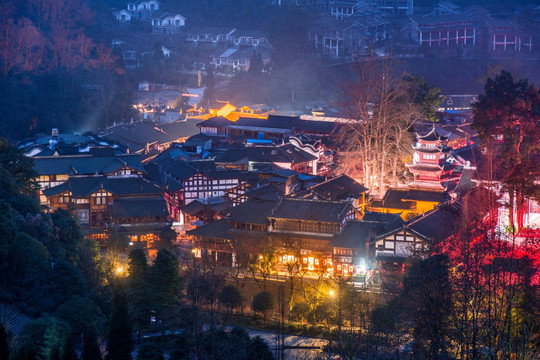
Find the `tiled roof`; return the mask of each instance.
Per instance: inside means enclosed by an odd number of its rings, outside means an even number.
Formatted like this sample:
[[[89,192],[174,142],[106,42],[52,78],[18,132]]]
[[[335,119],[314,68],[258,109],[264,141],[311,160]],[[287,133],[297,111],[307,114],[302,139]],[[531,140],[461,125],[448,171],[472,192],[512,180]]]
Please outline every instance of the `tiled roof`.
[[[110,204],[112,218],[142,217],[153,216],[169,216],[167,205],[163,197],[127,197],[115,199],[111,205]]]
[[[163,193],[163,189],[156,184],[142,177],[131,175],[133,176],[70,176],[67,182],[50,188],[43,191],[45,196],[52,196],[70,190],[73,196],[78,197],[85,197],[90,195],[101,189],[108,191],[116,195],[155,195]]]
[[[442,191],[433,191],[421,189],[410,189],[403,198],[403,200],[421,201],[442,203],[443,202],[449,200],[449,199],[446,193]]]
[[[449,203],[443,204],[428,212],[412,220],[405,225],[407,229],[426,240],[438,242],[450,237],[462,228],[462,204],[456,201]]]
[[[368,189],[353,179],[344,174],[343,174],[311,187],[309,190],[315,193],[320,197],[327,200],[345,200],[350,197],[355,198],[361,197]]]
[[[22,331],[25,326],[30,323],[33,319],[28,316],[24,314],[14,307],[6,304],[0,303],[0,320],[5,329],[9,332],[15,336],[19,335]]]
[[[276,201],[268,200],[262,200],[250,199],[245,202],[238,205],[228,210],[230,214],[230,220],[233,222],[252,224],[264,225],[268,224],[268,219],[277,203]]]
[[[370,205],[371,207],[378,208],[386,208],[406,210],[413,210],[415,207],[415,203],[408,201],[401,201],[408,193],[408,189],[388,189],[385,194],[382,200],[373,200]]]
[[[336,234],[332,243],[333,247],[338,247],[358,249],[363,250],[366,254],[368,251],[369,243],[371,239],[380,233],[384,233],[384,223],[363,221],[364,220],[348,220],[346,223],[341,233]]]
[[[249,162],[275,163],[287,163],[298,164],[318,159],[309,153],[290,144],[284,144],[286,145],[272,146],[256,146],[246,147]]]
[[[215,221],[206,225],[201,226],[194,229],[186,232],[187,235],[202,237],[214,238],[219,239],[232,240],[232,238],[228,231],[232,227],[226,219],[221,219],[216,221]]]
[[[63,174],[74,175],[109,174],[121,169],[122,167],[126,166],[139,171],[144,172],[140,156],[136,154],[131,155],[123,154],[124,155],[104,156],[79,155],[40,157],[34,158],[34,170],[40,175],[59,175]]]
[[[319,200],[302,199],[290,198],[283,198],[277,205],[269,218],[275,218],[297,220],[303,220],[338,223],[341,223],[351,208],[353,206],[348,202],[327,201]]]

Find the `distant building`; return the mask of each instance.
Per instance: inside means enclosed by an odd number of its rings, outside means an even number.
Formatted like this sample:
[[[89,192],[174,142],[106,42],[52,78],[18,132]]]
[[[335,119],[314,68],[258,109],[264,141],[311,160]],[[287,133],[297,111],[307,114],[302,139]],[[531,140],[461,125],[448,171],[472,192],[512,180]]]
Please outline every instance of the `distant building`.
[[[128,3],[127,6],[127,10],[134,14],[135,18],[142,19],[150,18],[152,14],[160,9],[160,2],[153,0],[140,0],[140,1]]]
[[[195,47],[210,47],[233,48],[249,47],[253,49],[262,48],[272,48],[265,34],[261,32],[244,30],[217,28],[192,28],[187,30],[186,31],[186,42]]]
[[[179,32],[181,28],[185,26],[186,22],[186,18],[179,14],[172,14],[165,12],[161,14],[152,15],[151,19],[152,31],[155,34],[175,34]]]

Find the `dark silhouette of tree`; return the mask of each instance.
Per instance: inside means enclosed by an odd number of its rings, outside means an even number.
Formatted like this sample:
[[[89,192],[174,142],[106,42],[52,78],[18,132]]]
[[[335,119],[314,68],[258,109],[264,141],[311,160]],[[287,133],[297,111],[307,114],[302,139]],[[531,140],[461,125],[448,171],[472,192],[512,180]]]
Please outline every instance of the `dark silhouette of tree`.
[[[150,342],[152,343],[144,343],[139,346],[136,358],[136,360],[162,360],[164,359],[163,354],[162,347],[155,343]]]
[[[10,352],[8,341],[8,334],[3,324],[0,324],[0,360],[9,360]]]
[[[182,284],[179,273],[179,269],[177,257],[169,250],[163,248],[159,250],[153,265],[149,270],[148,279],[148,288],[150,295],[150,303],[155,314],[156,320],[161,321],[162,325],[171,315],[171,310],[175,308],[179,303],[182,288]]]
[[[220,303],[227,308],[227,316],[235,309],[242,307],[244,299],[241,291],[236,285],[232,284],[227,284],[223,289],[220,294],[219,299]],[[224,322],[227,320],[225,318]]]
[[[539,186],[534,183],[540,174],[538,163],[540,135],[537,129],[540,124],[540,94],[537,87],[528,83],[525,79],[515,81],[510,73],[502,70],[499,76],[487,79],[484,89],[484,93],[479,96],[478,102],[473,105],[474,117],[473,127],[477,130],[484,145],[489,148],[491,144],[496,143],[502,148],[499,153],[498,164],[501,178],[500,182],[509,196],[507,206],[509,210],[509,224],[513,230],[519,231],[523,225],[523,213],[526,199],[532,197],[540,198]],[[513,221],[516,214],[517,224]]]
[[[252,307],[253,311],[258,312],[263,314],[264,322],[266,322],[267,316],[269,312],[275,309],[277,305],[275,296],[272,292],[266,291],[261,291],[255,295],[252,301]]]
[[[145,249],[137,248],[130,251],[128,258],[129,258],[129,263],[127,285],[127,291],[129,302],[129,308],[130,316],[134,323],[135,329],[137,331],[139,340],[140,342],[141,331],[149,325],[151,314],[151,296],[149,292],[149,285],[148,280],[150,267],[147,258]]]
[[[57,309],[56,316],[70,325],[72,332],[75,338],[90,331],[101,328],[103,322],[101,310],[90,298],[75,295],[65,302]]]
[[[83,344],[81,356],[82,360],[102,360],[102,356],[101,351],[98,344],[95,330],[89,327],[83,334]]]
[[[132,327],[129,318],[127,297],[124,289],[119,286],[113,295],[111,307],[111,314],[109,322],[108,340],[107,343],[108,354],[107,359],[112,360],[132,360],[131,353],[133,349]]]
[[[404,289],[402,297],[408,306],[414,326],[413,333],[415,354],[431,359],[448,359],[448,347],[450,335],[452,307],[452,288],[449,278],[450,270],[448,257],[444,255],[436,255],[414,264],[404,283]]]

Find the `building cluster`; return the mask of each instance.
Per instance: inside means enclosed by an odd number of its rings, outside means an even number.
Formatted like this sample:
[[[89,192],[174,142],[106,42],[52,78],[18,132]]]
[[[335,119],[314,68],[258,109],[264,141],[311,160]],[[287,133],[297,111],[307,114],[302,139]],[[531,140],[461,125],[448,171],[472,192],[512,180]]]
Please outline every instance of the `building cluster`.
[[[410,36],[416,43],[425,48],[449,48],[459,49],[463,52],[470,50],[484,50],[494,55],[508,53],[520,53],[531,54],[533,50],[533,38],[537,34],[534,29],[526,26],[515,17],[503,17],[490,14],[487,10],[475,5],[467,7],[463,9],[449,2],[440,2],[431,13],[423,15],[416,15],[410,16]]]
[[[233,106],[225,101],[207,114],[170,124],[139,122],[117,126],[100,135],[89,133],[83,135],[63,134],[54,129],[51,135],[22,141],[19,146],[27,156],[33,157],[40,187],[39,200],[45,210],[65,209],[77,215],[87,237],[106,245],[111,236],[126,236],[133,245],[155,249],[166,240],[182,239],[192,241],[194,260],[230,267],[245,266],[270,258],[275,271],[299,270],[332,276],[352,276],[359,281],[382,281],[402,272],[412,257],[423,254],[434,245],[455,234],[462,227],[463,197],[485,180],[477,169],[483,158],[475,132],[467,121],[467,111],[451,110],[446,113],[455,123],[417,125],[413,157],[406,165],[412,179],[407,186],[389,188],[380,199],[359,182],[344,174],[335,174],[337,145],[332,140],[346,119],[316,115],[281,115],[275,112],[263,112],[264,106]],[[540,207],[532,201],[527,206],[525,225],[536,227],[540,224]],[[463,106],[456,97],[456,109]]]

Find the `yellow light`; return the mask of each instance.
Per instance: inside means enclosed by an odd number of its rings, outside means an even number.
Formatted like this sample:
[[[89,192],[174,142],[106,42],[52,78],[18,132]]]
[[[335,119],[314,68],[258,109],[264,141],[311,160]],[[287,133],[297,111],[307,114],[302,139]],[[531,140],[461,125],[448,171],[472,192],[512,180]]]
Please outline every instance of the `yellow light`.
[[[262,260],[263,258],[263,256],[261,255],[259,255],[259,259]]]
[[[190,251],[192,251],[192,253],[196,253],[196,249],[194,248]]]
[[[329,293],[330,296],[334,296],[334,290],[330,290]]]
[[[116,271],[119,275],[120,274],[123,272],[123,266],[122,268],[121,266],[117,268]]]

